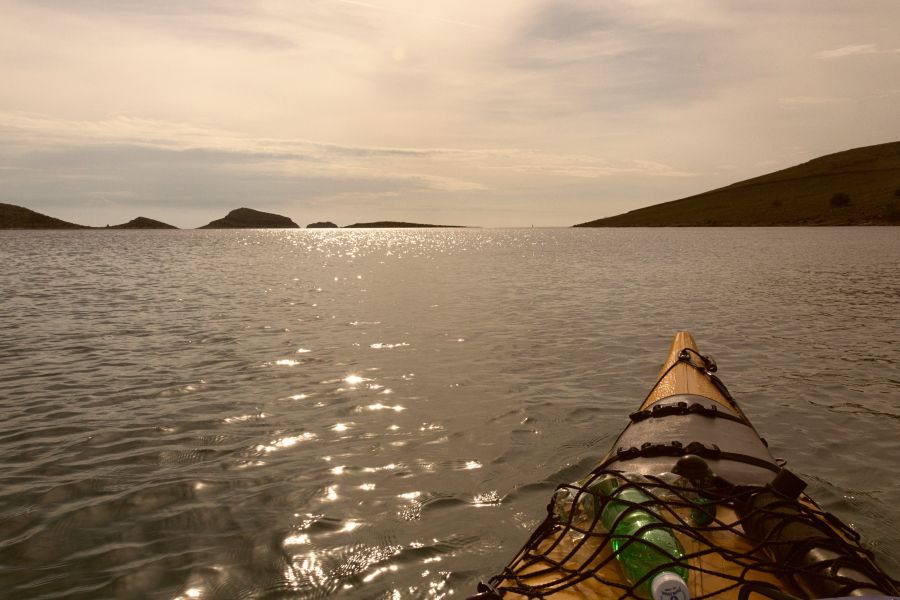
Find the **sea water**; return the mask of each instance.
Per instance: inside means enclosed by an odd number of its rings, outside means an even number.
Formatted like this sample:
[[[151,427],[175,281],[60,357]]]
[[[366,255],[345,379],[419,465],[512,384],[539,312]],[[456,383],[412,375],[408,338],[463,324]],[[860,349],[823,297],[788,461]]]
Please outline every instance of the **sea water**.
[[[809,482],[811,495],[858,530],[890,574],[900,576],[900,367],[900,235],[896,228],[774,229],[506,229],[163,231],[0,231],[0,596],[12,598],[382,598],[463,596],[504,566],[543,517],[555,484],[579,479],[604,454],[654,380],[675,330],[688,329],[720,365],[720,374],[777,456]]]

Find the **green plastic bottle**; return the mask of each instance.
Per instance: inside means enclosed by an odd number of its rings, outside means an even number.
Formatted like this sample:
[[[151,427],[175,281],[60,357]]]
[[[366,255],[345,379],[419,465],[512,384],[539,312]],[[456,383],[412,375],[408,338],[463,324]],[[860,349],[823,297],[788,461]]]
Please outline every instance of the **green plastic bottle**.
[[[613,476],[605,476],[588,487],[600,500],[607,499],[601,515],[601,521],[611,534],[613,549],[628,582],[632,584],[644,580],[635,590],[639,595],[656,600],[688,600],[690,596],[687,586],[688,573],[685,566],[671,564],[684,558],[684,549],[669,527],[649,527],[664,523],[648,505],[653,499],[636,487],[620,485],[620,480]]]

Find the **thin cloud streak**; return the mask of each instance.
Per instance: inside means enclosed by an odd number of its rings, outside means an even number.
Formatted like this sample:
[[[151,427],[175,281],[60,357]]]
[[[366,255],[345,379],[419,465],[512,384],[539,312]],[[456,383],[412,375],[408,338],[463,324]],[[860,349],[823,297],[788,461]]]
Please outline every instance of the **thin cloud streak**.
[[[851,45],[825,51],[819,52],[816,56],[823,59],[828,59],[843,58],[851,56],[878,55],[881,54],[892,55],[900,55],[900,48],[883,50],[878,48],[876,44],[862,44],[860,45]]]
[[[454,25],[475,29],[486,29],[482,25],[445,18],[438,16],[412,11],[395,9],[389,7],[356,0],[330,0],[334,2],[376,10],[414,18],[430,20],[442,23]]]
[[[823,105],[848,102],[848,98],[831,97],[797,96],[799,97],[793,97],[779,98],[778,103],[784,107],[794,109],[809,106]]]

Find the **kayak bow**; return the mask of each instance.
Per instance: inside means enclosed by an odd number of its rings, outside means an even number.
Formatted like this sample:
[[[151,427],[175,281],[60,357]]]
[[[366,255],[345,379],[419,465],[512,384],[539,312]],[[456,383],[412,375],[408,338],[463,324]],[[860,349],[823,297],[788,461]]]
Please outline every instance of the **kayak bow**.
[[[765,443],[715,373],[715,362],[700,353],[690,333],[678,332],[657,381],[601,463],[583,480],[557,487],[546,518],[503,571],[479,586],[478,598],[645,598],[654,593],[673,599],[689,592],[691,598],[833,598],[841,596],[882,596],[898,594],[898,583],[882,571],[860,543],[857,534],[803,493],[805,484],[773,457]],[[667,592],[657,589],[663,580],[680,584]]]

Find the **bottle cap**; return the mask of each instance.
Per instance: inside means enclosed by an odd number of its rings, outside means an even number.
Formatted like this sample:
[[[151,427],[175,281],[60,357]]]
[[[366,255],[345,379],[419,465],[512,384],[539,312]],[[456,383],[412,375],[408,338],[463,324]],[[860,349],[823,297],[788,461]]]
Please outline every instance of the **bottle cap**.
[[[669,571],[664,571],[654,577],[651,583],[651,595],[654,600],[690,600],[690,593],[686,583],[680,576],[673,572]]]

